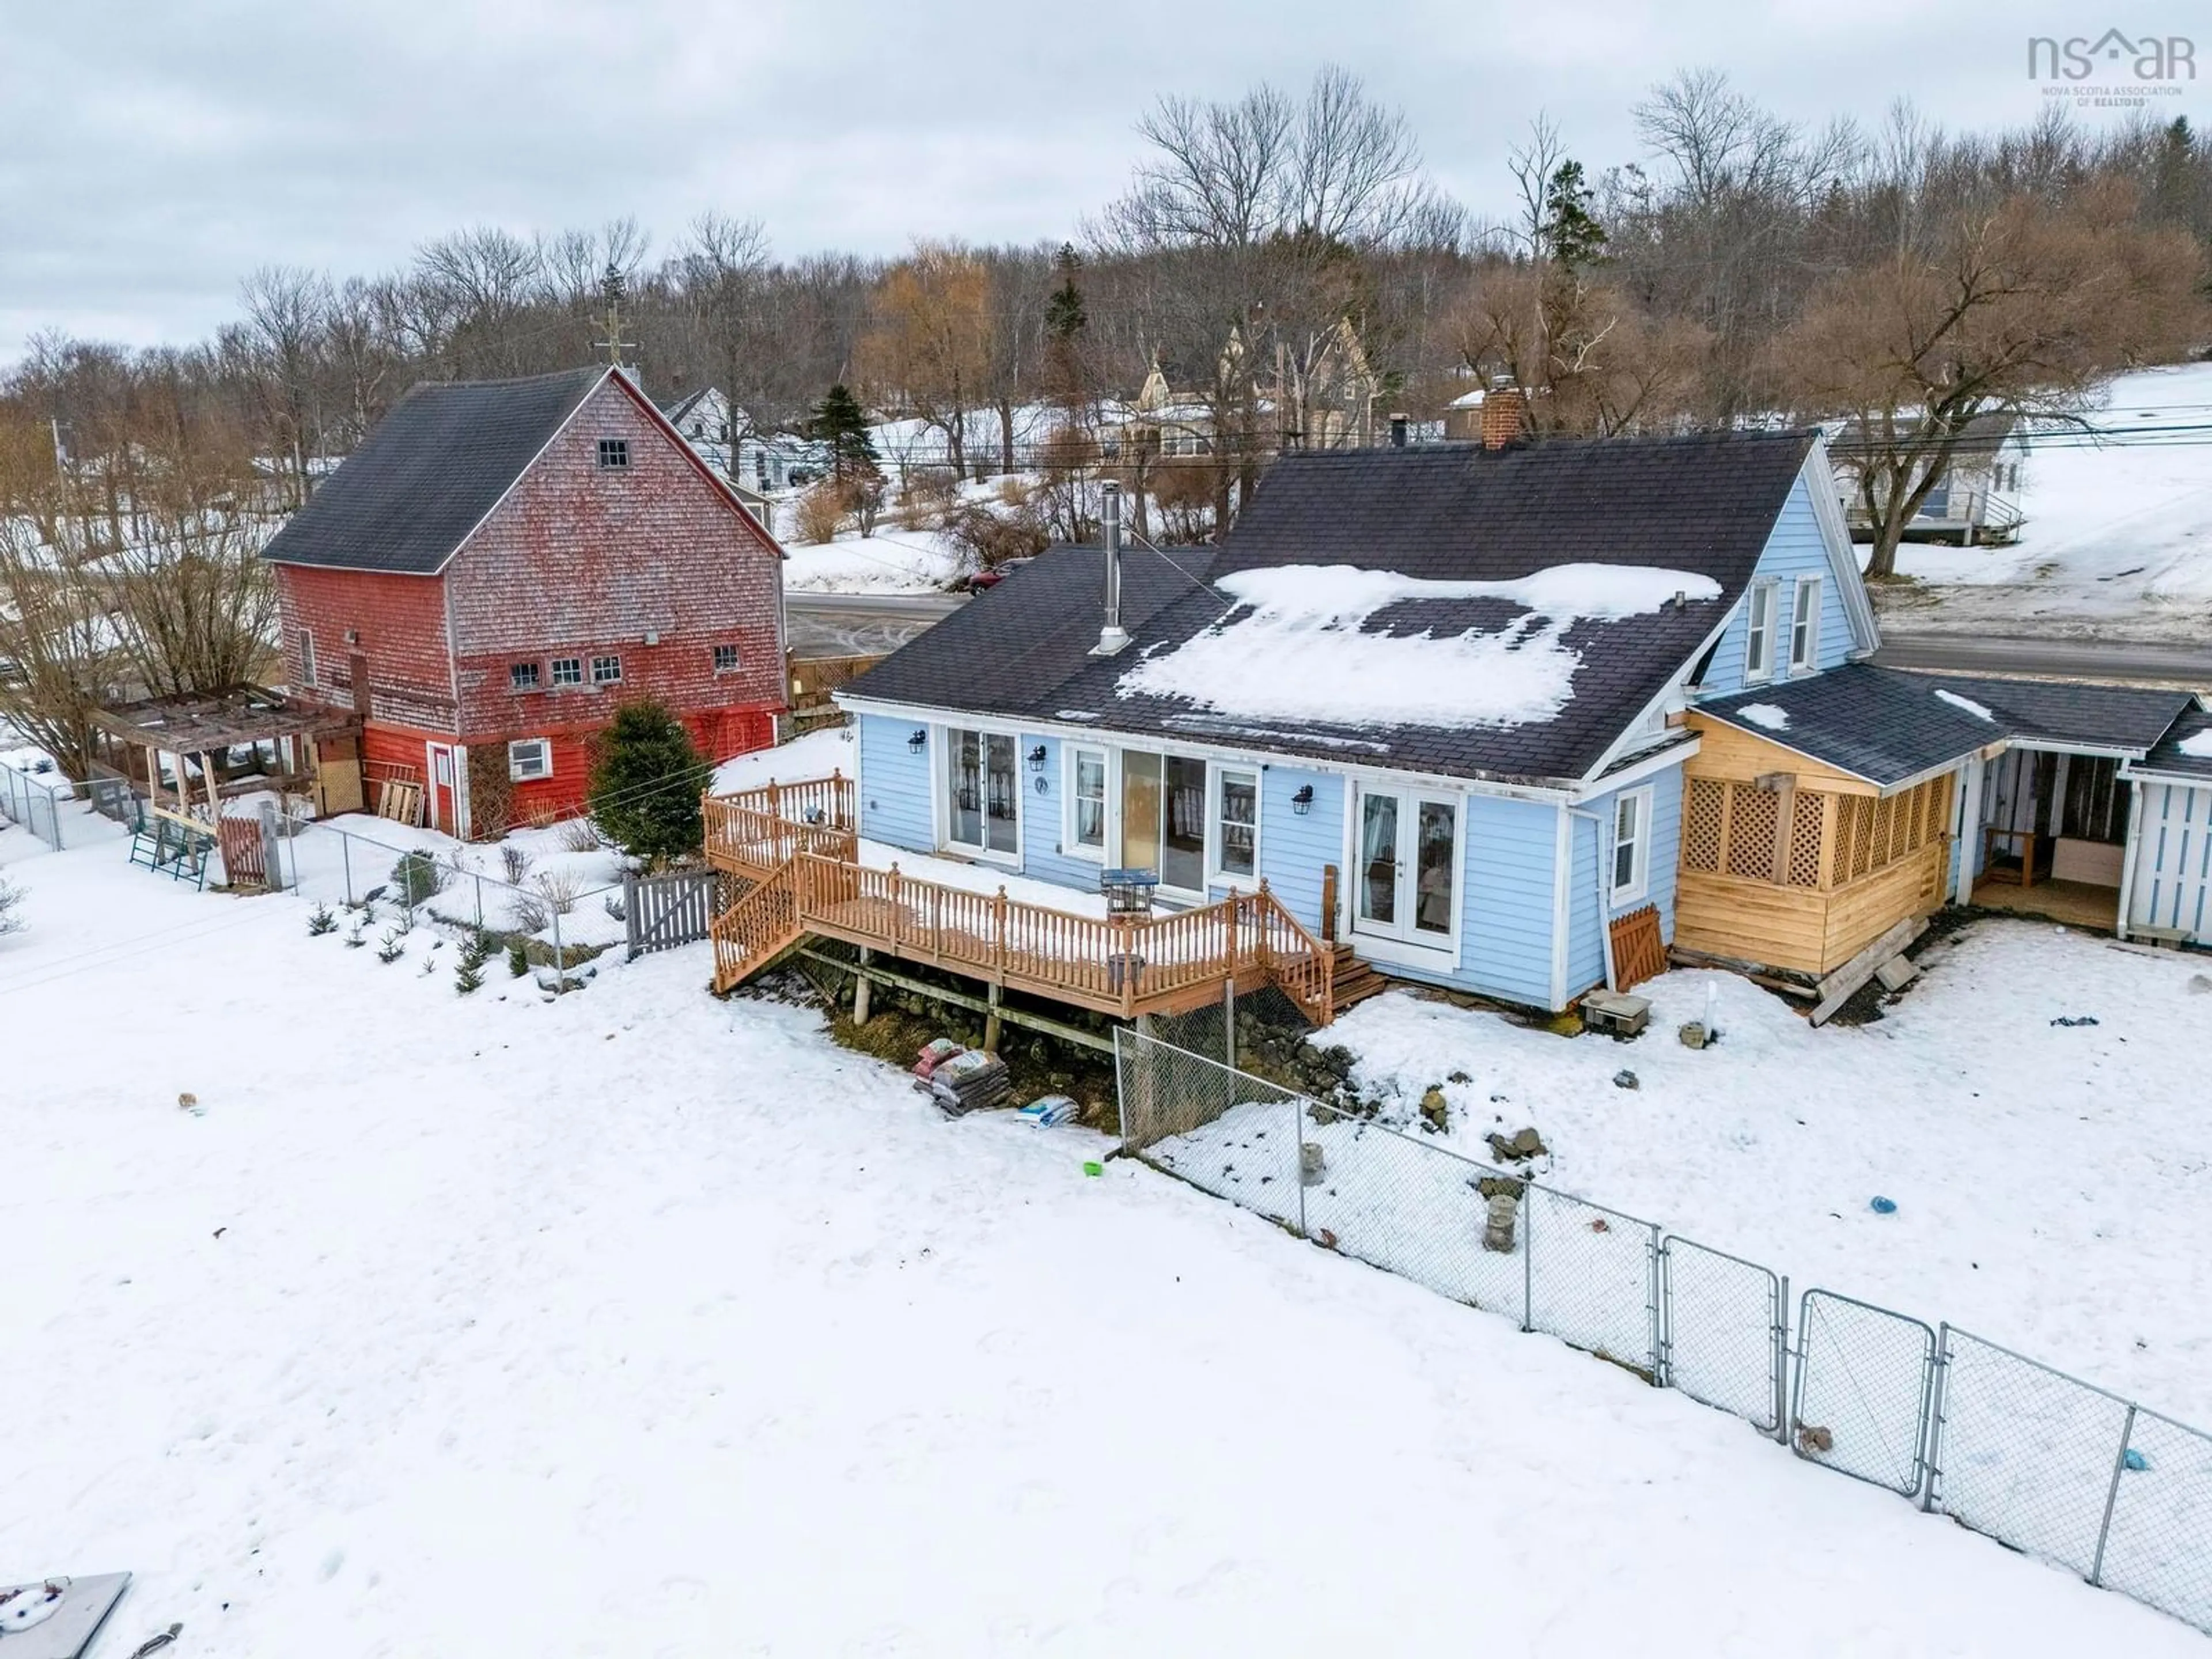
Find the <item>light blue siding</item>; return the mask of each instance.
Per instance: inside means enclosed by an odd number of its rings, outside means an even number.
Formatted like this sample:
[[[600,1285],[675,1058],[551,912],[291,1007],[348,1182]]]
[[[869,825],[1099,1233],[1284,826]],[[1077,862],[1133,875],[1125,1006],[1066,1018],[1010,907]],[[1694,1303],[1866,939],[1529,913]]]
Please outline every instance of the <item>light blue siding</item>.
[[[1771,577],[1778,580],[1774,647],[1775,683],[1788,678],[1789,628],[1795,578],[1805,574],[1822,578],[1820,623],[1816,658],[1822,670],[1842,665],[1854,647],[1850,621],[1808,487],[1801,477],[1787,498],[1755,568],[1753,580]],[[1716,696],[1743,689],[1746,640],[1748,629],[1747,592],[1723,633],[1702,684],[1705,695]]]
[[[1267,880],[1272,893],[1306,927],[1319,934],[1323,926],[1322,909],[1324,866],[1342,862],[1346,782],[1341,777],[1275,764],[1263,768],[1261,781],[1260,873]],[[1304,816],[1296,811],[1292,797],[1304,786],[1313,789],[1312,805]]]
[[[1518,1003],[1546,1006],[1550,1000],[1557,809],[1543,804],[1475,795],[1466,801],[1462,847],[1464,892],[1462,921],[1462,965],[1452,981],[1461,988]]]
[[[1598,822],[1576,819],[1570,903],[1570,940],[1567,992],[1571,997],[1603,981],[1605,944],[1600,929],[1601,900],[1598,890],[1601,858],[1611,854],[1618,791],[1589,802],[1585,808]],[[1601,907],[1605,924],[1647,903],[1657,906],[1662,939],[1671,941],[1674,922],[1675,880],[1679,864],[1683,778],[1682,768],[1675,765],[1632,787],[1651,788],[1646,891],[1642,897],[1620,905],[1607,899]]]
[[[1102,859],[1069,854],[1063,851],[1068,805],[1066,793],[1072,786],[1061,740],[1026,732],[1019,738],[1022,798],[1022,846],[1024,874],[1085,892],[1097,892]],[[1036,792],[1037,774],[1029,769],[1028,756],[1040,744],[1046,748],[1045,793]]]
[[[930,851],[933,844],[928,771],[929,750],[916,754],[908,747],[914,722],[863,714],[858,717],[860,780],[860,833],[868,839],[920,852]]]

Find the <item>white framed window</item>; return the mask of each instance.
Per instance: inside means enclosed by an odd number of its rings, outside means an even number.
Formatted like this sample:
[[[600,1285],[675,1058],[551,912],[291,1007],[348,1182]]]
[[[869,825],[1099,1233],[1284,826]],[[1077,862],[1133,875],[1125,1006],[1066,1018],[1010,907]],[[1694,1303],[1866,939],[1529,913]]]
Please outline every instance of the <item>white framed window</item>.
[[[623,678],[621,660],[618,655],[598,655],[592,658],[592,681],[594,685],[605,685],[619,683]]]
[[[1822,585],[1820,576],[1799,577],[1794,590],[1790,649],[1790,669],[1793,675],[1818,671],[1820,621]]]
[[[513,662],[510,665],[510,691],[519,693],[534,691],[539,688],[541,667],[538,662]]]
[[[582,661],[580,657],[555,658],[550,663],[550,682],[555,687],[580,685],[583,682]]]
[[[1258,807],[1258,775],[1253,771],[1219,768],[1213,769],[1212,846],[1212,872],[1223,880],[1249,882],[1255,876]]]
[[[541,738],[510,741],[507,746],[511,781],[519,782],[545,779],[553,775],[550,739]]]
[[[1609,884],[1612,901],[1616,906],[1642,900],[1648,891],[1650,838],[1653,791],[1645,787],[1625,791],[1615,798],[1613,840]]]
[[[313,688],[319,685],[318,667],[313,635],[310,629],[301,629],[298,635],[301,667],[301,684],[304,688]]]
[[[1103,860],[1106,840],[1108,756],[1103,750],[1070,746],[1067,750],[1066,793],[1067,820],[1064,827],[1064,848],[1068,854]]]
[[[1774,641],[1777,583],[1770,578],[1753,582],[1749,592],[1743,677],[1749,682],[1771,679],[1774,671]]]
[[[626,438],[602,438],[598,441],[598,464],[600,468],[609,470],[627,470],[630,464],[629,445]]]

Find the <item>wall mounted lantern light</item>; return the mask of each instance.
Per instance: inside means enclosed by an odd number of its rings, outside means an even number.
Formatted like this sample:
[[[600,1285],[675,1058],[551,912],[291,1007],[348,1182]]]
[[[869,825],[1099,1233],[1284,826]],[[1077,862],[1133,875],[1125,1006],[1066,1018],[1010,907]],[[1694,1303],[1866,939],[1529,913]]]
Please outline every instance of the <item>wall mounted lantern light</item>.
[[[1314,799],[1314,791],[1311,784],[1300,786],[1291,797],[1291,805],[1295,815],[1304,816],[1309,812]]]
[[[1028,764],[1032,772],[1041,774],[1044,771],[1048,757],[1048,750],[1041,744],[1032,749],[1028,755]]]
[[[908,746],[911,751],[920,753],[927,744],[927,733],[926,728],[915,728],[908,739]]]

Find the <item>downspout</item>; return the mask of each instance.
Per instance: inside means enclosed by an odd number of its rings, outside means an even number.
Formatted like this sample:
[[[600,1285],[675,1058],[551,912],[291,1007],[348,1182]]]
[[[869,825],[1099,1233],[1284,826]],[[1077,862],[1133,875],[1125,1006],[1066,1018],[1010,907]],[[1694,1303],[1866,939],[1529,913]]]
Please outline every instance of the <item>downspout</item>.
[[[1606,882],[1607,860],[1602,820],[1597,815],[1583,808],[1569,807],[1565,809],[1569,817],[1588,822],[1593,825],[1594,846],[1597,851],[1595,868],[1596,917],[1602,951],[1605,987],[1610,992],[1618,990],[1618,979],[1607,914],[1611,896]]]
[[[2116,922],[2116,937],[2124,941],[2129,938],[2132,891],[2140,842],[2143,805],[2142,786],[2140,781],[2130,778],[2129,825],[2124,845],[2122,878]]]

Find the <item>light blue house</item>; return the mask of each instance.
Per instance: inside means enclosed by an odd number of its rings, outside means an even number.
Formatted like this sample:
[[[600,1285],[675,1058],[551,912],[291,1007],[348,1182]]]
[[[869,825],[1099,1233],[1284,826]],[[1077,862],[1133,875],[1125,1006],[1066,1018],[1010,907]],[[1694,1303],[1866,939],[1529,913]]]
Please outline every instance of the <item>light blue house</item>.
[[[865,838],[1092,893],[1112,867],[1155,871],[1160,906],[1196,906],[1262,882],[1311,931],[1383,973],[1550,1011],[1614,978],[1613,924],[1650,908],[1662,941],[1672,938],[1686,768],[1700,743],[1682,717],[1698,700],[1814,677],[1871,653],[1878,641],[1818,434],[1786,433],[1285,455],[1220,548],[1064,547],[1045,554],[837,695],[858,724],[857,813]]]

